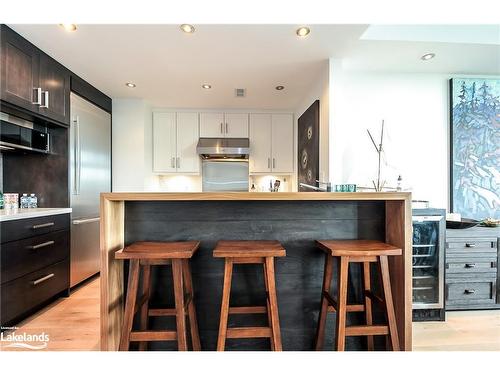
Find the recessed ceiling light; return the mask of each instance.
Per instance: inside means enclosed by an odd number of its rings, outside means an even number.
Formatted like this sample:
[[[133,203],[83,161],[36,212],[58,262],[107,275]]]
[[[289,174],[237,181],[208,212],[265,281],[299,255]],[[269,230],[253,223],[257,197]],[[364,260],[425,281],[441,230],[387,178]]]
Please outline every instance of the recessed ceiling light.
[[[435,57],[435,54],[433,53],[427,53],[422,56],[421,55],[421,60],[422,60],[426,61],[431,59]]]
[[[136,86],[136,84],[129,82],[128,81],[125,85],[130,88],[135,88]]]
[[[180,27],[181,30],[186,33],[194,33],[195,31],[195,29],[193,25],[187,24],[182,24]]]
[[[279,91],[280,91],[284,89],[285,87],[281,85],[279,85],[274,88]]]
[[[59,24],[59,26],[60,26],[65,29],[65,30],[69,32],[76,31],[77,29],[77,28],[76,24]]]
[[[305,37],[310,34],[310,29],[307,27],[301,27],[296,30],[296,32],[297,36],[301,37]]]
[[[202,87],[202,88],[207,89],[211,89],[211,85],[207,84],[203,84]]]

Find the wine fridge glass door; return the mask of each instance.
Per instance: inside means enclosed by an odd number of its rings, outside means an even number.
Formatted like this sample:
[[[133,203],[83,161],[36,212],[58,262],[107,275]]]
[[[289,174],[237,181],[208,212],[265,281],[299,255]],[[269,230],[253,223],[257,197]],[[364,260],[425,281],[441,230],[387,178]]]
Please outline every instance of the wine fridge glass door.
[[[413,268],[413,276],[412,280],[413,284],[413,300],[414,308],[442,307],[442,300],[441,291],[442,287],[443,271],[441,265],[443,264],[441,244],[441,233],[440,228],[441,216],[424,216],[413,218],[413,255],[412,262]]]

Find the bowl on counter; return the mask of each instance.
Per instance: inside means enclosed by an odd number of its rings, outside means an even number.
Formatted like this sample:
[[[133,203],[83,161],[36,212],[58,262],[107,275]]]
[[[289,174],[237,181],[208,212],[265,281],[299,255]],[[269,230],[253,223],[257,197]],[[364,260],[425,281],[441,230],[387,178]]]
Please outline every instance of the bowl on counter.
[[[455,221],[447,220],[446,223],[446,228],[449,229],[465,229],[474,227],[481,223],[480,222],[480,221],[472,219],[462,218],[461,221]]]

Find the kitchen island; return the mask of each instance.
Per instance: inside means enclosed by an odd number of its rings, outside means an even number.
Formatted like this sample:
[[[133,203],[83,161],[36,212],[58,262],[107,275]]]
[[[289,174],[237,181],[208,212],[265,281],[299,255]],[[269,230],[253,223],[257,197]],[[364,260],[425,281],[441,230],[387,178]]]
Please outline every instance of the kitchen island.
[[[283,350],[312,350],[319,311],[324,262],[323,252],[315,247],[314,240],[329,239],[365,239],[382,240],[403,249],[403,255],[390,258],[391,282],[401,346],[402,350],[411,350],[412,275],[411,270],[412,252],[411,193],[379,193],[373,192],[342,193],[303,192],[299,193],[101,193],[101,350],[117,350],[122,322],[126,274],[123,261],[115,260],[114,252],[135,241],[170,241],[193,240],[201,241],[200,249],[191,261],[196,306],[202,349],[215,351],[218,329],[223,277],[223,262],[211,256],[217,240],[279,240],[287,251],[287,256],[276,261],[276,278]],[[235,306],[254,305],[266,300],[261,267],[240,264],[234,271],[231,302]],[[153,272],[151,306],[173,305],[170,267],[158,267]],[[267,339],[239,339],[227,341],[227,350],[265,350],[270,346]],[[361,282],[361,271],[356,264],[351,267],[349,283],[349,303],[362,299]],[[235,316],[235,324],[259,325],[265,323],[266,316]],[[325,348],[333,348],[335,314],[328,314]],[[351,337],[347,341],[347,350],[364,350],[365,338]],[[172,319],[162,317],[150,319],[151,329],[172,326]],[[175,348],[175,343],[150,342],[149,349],[156,350]],[[348,322],[362,323],[363,317],[358,313],[350,313]],[[376,337],[379,349],[384,349],[385,337]],[[375,318],[383,319],[375,310]]]

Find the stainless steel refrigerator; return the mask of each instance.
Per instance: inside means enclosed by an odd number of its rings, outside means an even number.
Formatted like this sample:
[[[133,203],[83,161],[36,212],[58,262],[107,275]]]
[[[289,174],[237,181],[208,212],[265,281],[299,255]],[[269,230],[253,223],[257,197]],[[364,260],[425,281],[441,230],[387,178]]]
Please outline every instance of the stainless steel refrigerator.
[[[70,187],[71,191],[70,202],[72,210],[71,219],[71,249],[70,286],[72,287],[100,271],[99,223],[100,209],[100,192],[111,192],[111,115],[84,99],[72,93],[70,99],[71,120],[70,135]]]

